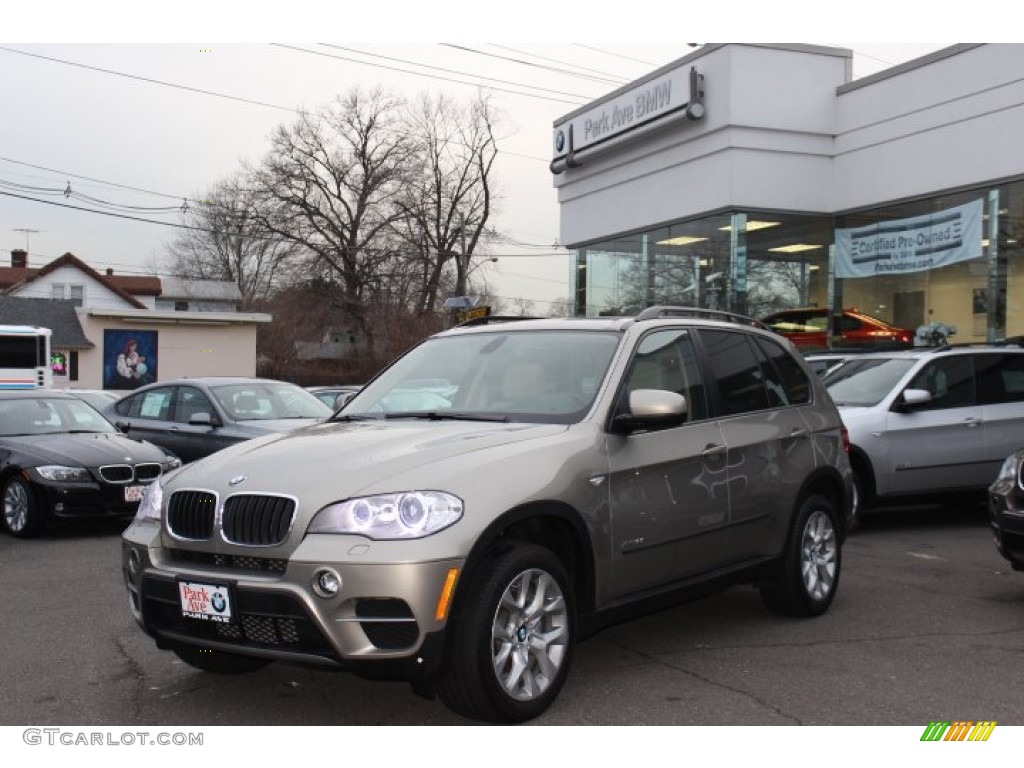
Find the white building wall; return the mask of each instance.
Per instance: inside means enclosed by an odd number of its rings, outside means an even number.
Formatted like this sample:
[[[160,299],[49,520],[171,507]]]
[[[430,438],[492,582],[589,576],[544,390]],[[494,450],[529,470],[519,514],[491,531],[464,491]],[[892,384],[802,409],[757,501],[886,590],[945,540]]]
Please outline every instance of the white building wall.
[[[1024,153],[1019,150],[1024,123],[1024,46],[1017,44],[962,44],[851,84],[851,52],[802,46],[726,44],[709,46],[629,86],[653,79],[670,68],[695,66],[705,76],[706,118],[642,130],[579,154],[584,166],[553,176],[561,211],[560,242],[571,247],[680,220],[732,209],[763,209],[813,213],[833,213],[866,208],[1024,175]]]
[[[246,316],[236,313],[233,318],[241,321],[228,323],[226,314],[211,319],[208,325],[197,319],[184,324],[176,323],[166,317],[148,319],[142,309],[121,317],[94,316],[80,309],[79,319],[86,337],[96,345],[93,349],[79,352],[79,380],[73,385],[82,388],[103,388],[103,361],[116,357],[120,350],[104,350],[104,329],[157,331],[157,373],[160,381],[186,376],[254,376],[256,371],[256,335],[258,325],[271,319],[269,315],[255,313]]]
[[[661,70],[694,66],[704,76],[706,115],[701,121],[679,121],[667,127],[635,131],[609,146],[580,153],[583,166],[553,177],[561,209],[561,242],[570,246],[730,208],[767,208],[826,213],[832,204],[836,89],[849,80],[852,54],[846,50],[796,46],[729,44],[708,47]],[[644,79],[656,79],[658,72]]]
[[[835,163],[836,177],[834,211],[871,207],[906,198],[929,196],[940,190],[961,188],[1024,174],[1024,154],[1020,150],[1021,132],[1024,127],[1024,46],[1017,44],[960,45],[925,58],[924,63],[898,68],[840,89]]]
[[[79,269],[72,267],[60,267],[52,272],[37,278],[18,291],[14,295],[26,298],[40,298],[49,299],[53,298],[52,289],[53,284],[80,285],[84,286],[83,306],[100,309],[125,309],[133,307],[129,302],[102,284],[97,282]]]

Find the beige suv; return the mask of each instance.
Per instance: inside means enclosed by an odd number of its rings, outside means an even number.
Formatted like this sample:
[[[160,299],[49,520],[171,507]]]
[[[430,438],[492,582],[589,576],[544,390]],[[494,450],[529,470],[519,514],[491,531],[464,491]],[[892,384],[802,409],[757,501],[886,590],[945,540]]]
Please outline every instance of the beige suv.
[[[430,337],[397,360],[325,423],[244,442],[172,472],[151,487],[123,540],[123,569],[134,617],[156,643],[202,671],[251,672],[274,660],[341,667],[368,677],[409,680],[419,694],[440,698],[457,713],[487,721],[522,722],[545,711],[565,682],[575,643],[629,608],[646,608],[738,583],[756,584],[769,608],[788,615],[813,616],[826,611],[836,595],[852,484],[841,418],[826,392],[788,342],[746,318],[700,310],[654,307],[633,318],[524,320],[482,319]]]

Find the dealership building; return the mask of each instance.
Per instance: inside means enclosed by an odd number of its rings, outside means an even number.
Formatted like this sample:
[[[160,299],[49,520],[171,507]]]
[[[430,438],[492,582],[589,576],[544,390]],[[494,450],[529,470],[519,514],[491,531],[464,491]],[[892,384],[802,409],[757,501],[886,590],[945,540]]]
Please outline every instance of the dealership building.
[[[573,267],[575,314],[616,314],[655,304],[698,306],[760,316],[776,310],[797,307],[854,308],[904,328],[924,330],[937,324],[956,330],[951,342],[993,341],[1024,334],[1024,44],[959,44],[859,80],[852,79],[852,50],[797,44],[710,44],[555,121],[551,169],[560,207],[560,241],[576,252]]]

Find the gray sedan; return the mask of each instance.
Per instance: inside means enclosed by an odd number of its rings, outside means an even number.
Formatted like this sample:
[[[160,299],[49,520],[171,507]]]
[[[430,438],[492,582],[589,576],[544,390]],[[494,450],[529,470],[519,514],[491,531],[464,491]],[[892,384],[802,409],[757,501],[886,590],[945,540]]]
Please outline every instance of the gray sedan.
[[[106,409],[106,414],[120,428],[134,438],[151,442],[172,452],[186,462],[204,457],[230,445],[263,435],[284,431],[319,422],[331,415],[332,409],[303,388],[281,381],[240,377],[180,378],[144,386]]]

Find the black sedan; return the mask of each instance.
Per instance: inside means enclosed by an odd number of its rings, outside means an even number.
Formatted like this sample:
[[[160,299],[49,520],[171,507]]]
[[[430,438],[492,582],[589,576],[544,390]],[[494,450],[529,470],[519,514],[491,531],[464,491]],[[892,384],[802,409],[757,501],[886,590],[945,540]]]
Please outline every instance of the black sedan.
[[[197,377],[165,381],[141,387],[105,410],[104,414],[129,436],[159,445],[186,462],[202,458],[235,443],[273,433],[287,431],[322,421],[332,415],[333,409],[299,386],[277,380],[243,377]]]
[[[2,489],[3,527],[13,536],[26,537],[39,534],[54,520],[87,517],[130,517],[135,514],[146,486],[167,471],[180,465],[180,460],[152,444],[135,441],[123,435],[94,408],[71,394],[44,390],[0,391],[0,485]]]
[[[1024,571],[1024,448],[1008,456],[988,492],[989,504],[989,518],[998,552],[1006,559],[1015,571]]]

